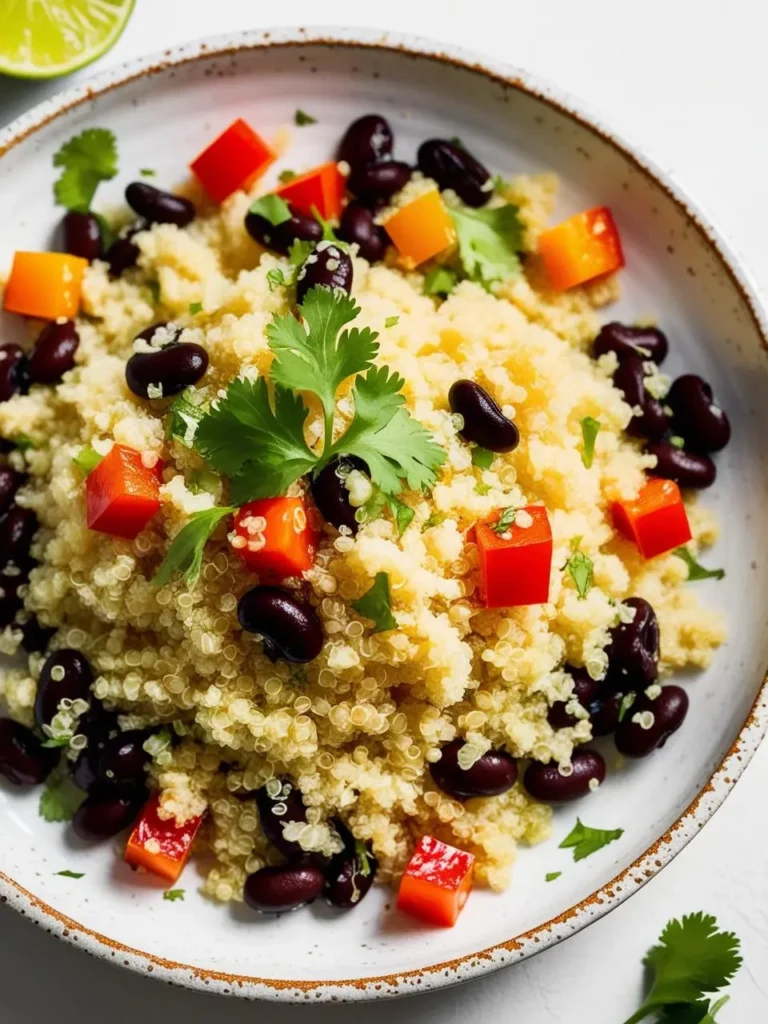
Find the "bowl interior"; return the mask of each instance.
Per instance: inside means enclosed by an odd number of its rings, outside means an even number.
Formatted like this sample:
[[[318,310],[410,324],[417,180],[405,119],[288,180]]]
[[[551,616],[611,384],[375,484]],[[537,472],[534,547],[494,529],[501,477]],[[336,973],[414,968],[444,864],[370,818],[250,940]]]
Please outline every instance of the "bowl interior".
[[[120,944],[199,969],[290,983],[261,993],[292,998],[298,991],[291,981],[318,982],[395,975],[466,957],[542,926],[600,889],[662,836],[695,798],[738,734],[759,689],[768,660],[768,519],[762,514],[768,486],[766,455],[768,363],[755,320],[740,289],[709,242],[677,202],[618,147],[541,97],[468,68],[391,49],[318,43],[231,52],[157,70],[72,108],[11,148],[0,161],[0,266],[7,267],[13,250],[47,247],[60,216],[52,202],[52,155],[63,141],[86,127],[105,126],[117,133],[121,175],[101,188],[99,205],[119,204],[123,188],[144,166],[157,170],[156,183],[169,186],[184,176],[187,162],[234,117],[243,116],[269,139],[293,123],[295,109],[307,109],[317,120],[316,125],[291,129],[289,145],[275,169],[304,168],[328,158],[349,120],[372,109],[387,115],[395,128],[397,157],[411,160],[420,141],[430,136],[458,136],[491,170],[506,175],[552,169],[562,177],[561,214],[608,203],[618,220],[627,256],[623,299],[606,316],[624,319],[655,315],[672,342],[667,372],[695,371],[709,380],[733,420],[734,442],[718,459],[718,482],[704,499],[720,513],[724,536],[706,562],[728,569],[724,581],[695,583],[704,601],[726,611],[730,637],[709,671],[686,677],[693,704],[684,730],[659,754],[615,773],[587,803],[557,811],[553,841],[520,854],[512,889],[502,896],[476,892],[454,930],[426,930],[390,911],[391,894],[376,890],[356,911],[341,919],[319,908],[273,920],[258,920],[242,909],[212,905],[195,894],[195,868],[188,868],[184,903],[164,902],[158,885],[127,870],[111,845],[84,850],[60,826],[48,825],[37,816],[37,798],[0,786],[0,871],[55,910]],[[636,887],[645,877],[636,871],[609,893],[529,940],[469,963],[473,972],[533,951],[600,913],[600,904]],[[624,828],[622,839],[576,865],[557,845],[579,813],[593,827]],[[107,947],[106,955],[146,970],[147,963]],[[3,340],[12,340],[20,325],[8,316],[0,322]],[[394,983],[386,979],[352,995],[386,993]],[[422,986],[458,976],[449,965]],[[86,873],[78,882],[54,874],[64,868]],[[180,971],[175,980],[201,983],[194,971]],[[561,877],[547,885],[544,874],[562,870]],[[14,890],[10,902],[25,902]]]

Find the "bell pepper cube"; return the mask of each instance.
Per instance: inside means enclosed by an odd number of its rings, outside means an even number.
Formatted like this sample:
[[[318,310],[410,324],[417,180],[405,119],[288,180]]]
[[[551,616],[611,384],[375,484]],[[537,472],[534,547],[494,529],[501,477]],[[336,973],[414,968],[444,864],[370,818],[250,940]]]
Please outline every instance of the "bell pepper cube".
[[[542,233],[539,239],[539,250],[549,279],[554,289],[560,292],[617,270],[624,266],[624,258],[618,230],[610,210],[606,207],[596,207],[574,215],[555,227]]]
[[[550,579],[553,547],[551,529],[546,509],[541,506],[528,506],[516,511],[514,520],[501,534],[495,527],[503,513],[491,521],[478,523],[475,528],[475,538],[478,549],[481,580],[481,593],[486,607],[508,607],[546,603],[549,599]]]
[[[15,253],[11,271],[4,290],[3,307],[6,311],[43,319],[56,320],[60,318],[73,319],[80,311],[82,278],[89,261],[66,253],[19,251]]]
[[[86,477],[86,521],[89,529],[132,540],[140,533],[160,507],[160,482],[162,465],[158,459],[154,465],[147,466],[141,453],[127,446],[115,444],[111,450]]]
[[[454,925],[467,900],[472,887],[473,855],[442,842],[431,836],[424,836],[420,841],[401,880],[397,901],[398,909],[430,923],[449,927]]]
[[[612,513],[615,527],[623,536],[635,543],[645,558],[649,559],[683,545],[691,540],[692,533],[678,484],[671,480],[651,476],[634,500],[613,502]]]
[[[278,187],[275,192],[298,211],[310,217],[314,216],[316,211],[326,220],[339,217],[341,213],[346,181],[335,162],[328,162],[301,175]]]
[[[411,267],[415,267],[452,246],[456,240],[456,234],[453,222],[437,190],[430,190],[401,208],[385,221],[384,226],[404,262]]]
[[[125,852],[125,861],[135,868],[141,867],[172,883],[178,879],[189,857],[193,842],[203,820],[203,816],[197,816],[178,826],[174,818],[164,819],[159,816],[159,798],[155,795],[147,803],[129,838]]]
[[[205,191],[214,202],[221,203],[232,194],[241,189],[247,189],[267,168],[276,158],[274,151],[243,119],[237,119],[222,133],[190,164],[190,168],[201,183]]]
[[[234,516],[234,536],[230,543],[248,568],[266,578],[278,580],[298,575],[312,567],[318,543],[318,535],[309,520],[305,503],[301,497],[279,497],[256,500],[241,507]]]

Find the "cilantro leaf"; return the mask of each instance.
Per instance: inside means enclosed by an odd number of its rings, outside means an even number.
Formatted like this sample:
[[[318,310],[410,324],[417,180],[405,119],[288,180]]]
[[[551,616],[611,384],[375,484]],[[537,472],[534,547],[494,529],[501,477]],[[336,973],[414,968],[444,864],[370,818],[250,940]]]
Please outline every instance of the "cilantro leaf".
[[[676,448],[680,449],[684,448],[685,444],[685,439],[678,435],[673,435],[669,437],[669,443]]]
[[[115,135],[107,129],[91,128],[65,142],[53,157],[54,167],[64,168],[53,187],[56,202],[71,211],[88,212],[96,190],[101,181],[113,178],[117,173],[117,147]]]
[[[300,396],[282,387],[274,386],[274,412],[265,378],[261,377],[255,381],[237,378],[229,385],[225,397],[215,402],[201,421],[195,439],[195,447],[216,471],[230,477],[231,500],[239,505],[251,500],[283,494],[294,481],[316,466],[317,459],[304,440],[304,425],[308,412]]]
[[[623,829],[610,830],[594,829],[586,826],[577,818],[576,824],[567,837],[558,846],[562,849],[573,848],[573,861],[578,861],[591,855],[610,843],[620,838],[623,834]]]
[[[283,184],[288,183],[293,180],[297,177],[297,173],[290,169],[283,169],[278,176],[278,180]]]
[[[455,272],[443,266],[437,265],[429,270],[424,278],[423,291],[425,295],[439,296],[446,297],[451,293],[457,282],[458,276]]]
[[[72,459],[73,464],[86,476],[100,463],[103,457],[90,446],[84,446]]]
[[[140,175],[144,177],[155,177],[157,173],[155,169],[145,167],[140,169]]]
[[[194,390],[189,388],[175,396],[168,410],[166,424],[166,437],[175,439],[188,448],[194,447],[195,438],[200,422],[206,414],[206,406],[190,401],[189,395],[194,394]]]
[[[671,552],[684,561],[688,568],[688,575],[687,580],[692,581],[710,579],[710,578],[719,580],[725,577],[725,570],[721,569],[709,570],[700,565],[688,549],[684,547],[678,547]]]
[[[629,692],[623,696],[619,706],[618,719],[619,722],[623,721],[626,715],[636,700],[636,696],[635,692]]]
[[[274,194],[267,194],[256,199],[249,208],[249,212],[263,217],[267,220],[275,227],[291,219],[292,214],[285,200]]]
[[[295,267],[299,267],[304,263],[315,247],[315,243],[309,241],[297,240],[290,245],[288,256],[291,265]]]
[[[380,490],[375,490],[372,496],[363,507],[365,512],[365,522],[381,517],[384,507],[389,510],[396,525],[398,538],[400,537],[413,520],[415,513],[411,507],[391,495],[386,494]]]
[[[447,519],[447,514],[438,512],[429,517],[422,525],[421,532],[423,533],[430,529],[440,525]]]
[[[474,489],[476,493],[485,496],[491,490],[490,486],[486,484],[479,480],[475,485]]]
[[[471,454],[472,464],[481,469],[490,469],[496,453],[476,445],[472,447]]]
[[[373,585],[362,597],[351,603],[353,609],[364,618],[372,620],[374,624],[373,633],[389,630],[397,627],[397,622],[391,612],[389,589],[389,580],[387,572],[378,572],[375,577]]]
[[[727,995],[714,1002],[710,1003],[705,1000],[687,1004],[672,1004],[664,1008],[656,1024],[716,1024],[716,1016],[719,1011],[730,999]]]
[[[584,599],[591,588],[593,584],[593,563],[591,559],[581,551],[577,550],[571,556],[566,563],[565,567],[570,575],[578,591],[579,599]]]
[[[515,521],[517,509],[511,506],[502,510],[499,519],[494,523],[490,525],[490,529],[499,535],[503,535]]]
[[[555,880],[561,876],[562,872],[558,871],[553,872],[545,874],[545,881],[550,882]]]
[[[185,889],[170,889],[163,892],[163,899],[167,901],[183,901],[185,897]]]
[[[385,319],[384,326],[387,330],[388,329],[398,324],[399,320],[399,316],[390,316]]]
[[[202,311],[203,307],[201,302],[194,302],[189,304],[188,311],[190,315],[197,315]]]
[[[153,585],[159,587],[167,583],[176,572],[183,572],[185,581],[190,587],[194,586],[201,572],[203,551],[206,543],[221,520],[237,511],[237,507],[217,507],[192,514],[188,521],[175,537],[152,581]]]
[[[39,814],[45,821],[53,823],[66,822],[70,821],[85,798],[86,794],[81,790],[66,776],[55,776],[50,778],[40,797],[39,804]]]
[[[84,877],[84,873],[76,872],[69,870],[64,870],[53,873],[57,876],[75,879],[80,879]]]
[[[269,288],[270,291],[274,291],[275,287],[282,286],[286,284],[285,278],[282,269],[278,268],[272,268],[266,275]]]
[[[597,436],[601,428],[600,422],[590,416],[586,416],[581,421],[581,426],[583,441],[582,461],[585,468],[591,468],[593,463],[595,444]]]
[[[294,117],[296,126],[303,126],[317,123],[317,119],[300,109],[296,109]]]
[[[511,203],[496,208],[474,209],[451,209],[450,213],[457,233],[459,255],[465,274],[472,280],[485,284],[516,276],[520,271],[520,262],[517,254],[522,248],[523,226],[518,216],[518,208]]]

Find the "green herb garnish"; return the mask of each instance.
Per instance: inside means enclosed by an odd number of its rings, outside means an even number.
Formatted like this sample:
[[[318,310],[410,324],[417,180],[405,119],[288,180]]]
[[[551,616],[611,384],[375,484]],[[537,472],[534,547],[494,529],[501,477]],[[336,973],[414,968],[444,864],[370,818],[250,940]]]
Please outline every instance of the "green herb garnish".
[[[146,177],[155,177],[157,173],[155,169],[149,168],[141,168],[139,172],[141,176]]]
[[[490,529],[498,535],[503,535],[514,524],[517,512],[516,508],[510,506],[502,510],[500,517],[496,522],[490,525]]]
[[[301,109],[297,109],[295,112],[294,118],[296,126],[303,126],[317,123],[316,119]]]
[[[369,877],[371,873],[371,867],[368,850],[365,844],[362,840],[355,840],[355,855],[360,864],[360,869],[359,873],[364,877]]]
[[[190,395],[195,393],[193,389],[189,388],[175,397],[168,409],[166,421],[166,437],[175,439],[188,448],[193,448],[197,431],[200,423],[207,411],[207,407],[202,404],[196,404],[190,401]]]
[[[571,556],[568,560],[565,566],[571,577],[578,591],[579,599],[584,599],[591,588],[593,583],[593,563],[591,559],[581,551],[577,550]]]
[[[550,882],[555,880],[561,876],[562,872],[558,871],[553,872],[545,874],[545,881]]]
[[[88,212],[96,190],[101,181],[112,179],[117,173],[117,147],[115,135],[107,129],[93,128],[84,131],[66,142],[54,155],[53,165],[63,169],[53,188],[56,202],[70,211]]]
[[[288,256],[290,262],[293,267],[300,267],[304,263],[315,247],[315,243],[308,241],[296,240],[290,245]]]
[[[117,235],[105,217],[101,214],[97,213],[92,213],[98,222],[99,226],[102,248],[105,253],[116,239]]]
[[[84,877],[84,873],[76,872],[68,870],[61,870],[63,871],[54,872],[56,876],[64,877],[74,879],[80,879]]]
[[[485,285],[516,276],[520,273],[520,261],[517,253],[522,249],[523,226],[518,214],[518,207],[512,204],[488,209],[453,209],[449,211],[457,233],[459,256],[466,276]]]
[[[167,901],[183,901],[185,897],[185,889],[170,889],[163,892],[163,899]]]
[[[378,572],[375,577],[374,582],[370,589],[359,599],[351,602],[351,607],[363,617],[374,622],[372,634],[396,628],[398,624],[391,611],[388,574],[384,572]]]
[[[13,441],[14,444],[19,451],[24,452],[27,450],[37,448],[37,443],[26,434],[22,433],[14,436]]]
[[[70,821],[86,796],[68,777],[57,775],[50,778],[40,797],[39,804],[39,814],[45,821],[53,823]]]
[[[473,465],[484,470],[490,469],[496,453],[476,445],[472,447],[471,456]]]
[[[194,586],[198,579],[202,568],[202,559],[204,547],[214,530],[223,519],[237,511],[237,507],[216,507],[195,513],[191,516],[186,524],[175,537],[152,581],[154,586],[160,587],[167,583],[175,573],[181,572],[185,581],[190,588]]]
[[[84,446],[72,459],[73,464],[86,476],[100,463],[103,457],[95,449],[90,446]]]
[[[698,562],[687,548],[683,547],[678,547],[671,552],[684,561],[688,568],[688,580],[692,581],[708,579],[715,579],[719,580],[725,577],[725,570],[721,569],[709,570],[704,567]]]
[[[399,320],[399,316],[390,316],[385,319],[384,326],[387,330],[388,329],[398,324]]]
[[[202,302],[194,302],[189,304],[188,310],[189,314],[194,316],[198,314],[202,311],[203,307]]]
[[[475,492],[483,496],[487,495],[491,489],[490,485],[486,484],[481,481],[477,481],[474,488]]]
[[[49,749],[58,749],[68,747],[72,738],[71,735],[65,735],[54,737],[52,736],[47,738],[42,744],[43,747]]]
[[[684,438],[683,438],[678,435],[671,435],[668,442],[676,448],[680,449],[684,448],[685,442]]]
[[[443,266],[437,265],[431,268],[424,277],[423,292],[427,295],[447,297],[451,293],[457,282],[458,276],[455,272]]]
[[[430,529],[440,525],[447,519],[447,514],[438,512],[429,517],[422,525],[421,530],[422,533]]]
[[[285,277],[281,268],[273,268],[268,271],[266,276],[270,292],[272,291],[277,287],[286,285]]]
[[[260,197],[251,204],[249,212],[265,218],[272,226],[277,226],[291,219],[292,214],[285,200],[274,194],[268,194]]]
[[[278,179],[281,184],[286,184],[292,181],[297,177],[297,173],[294,171],[289,169],[285,169],[278,174]]]
[[[626,716],[626,715],[635,702],[636,696],[635,692],[629,692],[623,696],[620,705],[618,715],[618,721],[622,722]]]
[[[620,838],[623,834],[624,829],[608,830],[591,828],[585,825],[577,818],[576,824],[567,837],[558,846],[562,849],[573,848],[573,861],[578,861],[591,855],[610,843]]]
[[[583,464],[586,468],[591,468],[593,463],[595,444],[597,436],[601,428],[600,422],[590,416],[586,416],[581,421],[581,426],[583,441],[583,449],[581,457]]]
[[[161,301],[161,286],[159,280],[152,279],[147,282],[147,287],[150,293],[153,305],[158,305]]]
[[[414,519],[415,512],[411,507],[398,499],[377,489],[363,507],[365,512],[365,521],[373,520],[380,517],[385,507],[391,513],[397,529],[397,534],[399,538]]]

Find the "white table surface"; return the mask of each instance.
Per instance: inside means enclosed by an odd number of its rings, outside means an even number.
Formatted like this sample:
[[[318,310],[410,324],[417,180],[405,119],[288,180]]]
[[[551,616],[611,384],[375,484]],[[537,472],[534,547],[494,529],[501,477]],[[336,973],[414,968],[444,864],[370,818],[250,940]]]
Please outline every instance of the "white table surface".
[[[768,252],[764,192],[768,169],[768,133],[766,127],[768,0],[399,0],[377,3],[346,0],[294,0],[289,4],[256,3],[251,0],[140,0],[122,39],[108,55],[72,80],[155,49],[219,32],[289,24],[384,27],[466,46],[534,72],[576,95],[679,179],[741,253],[764,294],[768,293]],[[305,1008],[247,1004],[165,987],[91,959],[41,932],[6,908],[0,910],[0,1023],[13,1024],[135,1023],[238,1024],[258,1018],[262,1024],[349,1024],[363,1012],[370,1024],[394,1020],[418,1024],[476,1021],[490,1024],[619,1024],[639,1005],[642,982],[641,957],[671,916],[702,909],[741,936],[746,961],[731,989],[731,1001],[720,1014],[721,1024],[744,1024],[768,1019],[768,745],[764,745],[728,800],[699,838],[634,898],[585,932],[521,965],[456,989],[390,1003]],[[32,84],[0,79],[0,126],[68,83]]]

